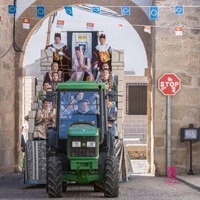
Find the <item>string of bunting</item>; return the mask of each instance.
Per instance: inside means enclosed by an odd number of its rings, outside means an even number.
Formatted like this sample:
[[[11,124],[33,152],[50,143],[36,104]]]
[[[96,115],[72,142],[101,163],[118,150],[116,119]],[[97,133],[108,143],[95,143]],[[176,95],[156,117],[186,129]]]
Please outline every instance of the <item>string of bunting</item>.
[[[200,6],[188,6],[178,5],[176,6],[106,6],[107,8],[112,7],[120,7],[121,9],[121,15],[123,16],[132,14],[131,13],[131,8],[138,8],[142,7],[145,8],[149,8],[149,18],[153,20],[158,19],[159,12],[159,8],[164,8],[166,7],[173,8],[173,10],[176,15],[180,15],[184,14],[184,8],[199,8]],[[45,7],[54,7],[52,6],[45,6],[39,5],[41,6],[35,5],[31,5],[31,7],[36,7],[36,16],[39,18],[41,18],[45,16],[45,11],[46,13]],[[71,16],[73,16],[73,7],[71,6],[64,6],[64,8],[67,14]],[[92,6],[91,8],[91,12],[95,13],[100,14],[102,9],[101,8],[100,6]],[[14,5],[8,5],[8,13],[11,14],[16,14],[16,6]]]
[[[159,8],[162,7],[169,7],[174,9],[174,13],[177,15],[183,15],[184,13],[184,8],[193,7],[200,7],[200,6],[188,6],[178,5],[176,6],[106,6],[109,7],[121,7],[121,16],[131,15],[131,8],[134,7],[145,7],[149,8],[149,19],[152,20],[158,20],[159,18]],[[191,28],[187,27],[179,26],[173,27],[155,26],[130,24],[133,26],[140,26],[144,27],[144,32],[151,34],[152,27],[153,28],[173,28],[175,31],[175,35],[180,36],[184,35],[183,34],[183,29],[200,29],[200,27]],[[45,17],[45,6],[41,6],[33,5],[32,6],[36,7],[36,17],[38,18],[24,18],[22,19],[23,23],[23,25],[22,25],[24,29],[30,29],[30,23],[31,19],[36,19]],[[70,16],[74,16],[73,10],[73,6],[64,6],[64,9],[66,13]],[[8,13],[11,15],[16,14],[16,6],[12,5],[8,5]],[[91,12],[98,14],[102,13],[101,12],[101,7],[99,6],[92,6],[91,8]],[[86,25],[86,29],[91,30],[93,30],[95,25],[93,22],[87,22]],[[63,29],[64,25],[64,20],[57,20],[57,22],[56,27],[59,28]],[[117,27],[121,29],[122,27],[123,29],[123,24],[117,24]],[[1,15],[0,17],[0,22],[1,20]]]

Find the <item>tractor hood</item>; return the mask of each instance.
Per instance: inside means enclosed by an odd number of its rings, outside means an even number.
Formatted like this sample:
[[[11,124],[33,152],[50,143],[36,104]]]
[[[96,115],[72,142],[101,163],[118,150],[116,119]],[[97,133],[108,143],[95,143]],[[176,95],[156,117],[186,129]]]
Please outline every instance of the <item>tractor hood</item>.
[[[81,124],[74,123],[76,124],[72,124],[69,128],[69,130],[68,135],[71,136],[98,136],[98,128],[89,124],[83,124],[79,123]]]

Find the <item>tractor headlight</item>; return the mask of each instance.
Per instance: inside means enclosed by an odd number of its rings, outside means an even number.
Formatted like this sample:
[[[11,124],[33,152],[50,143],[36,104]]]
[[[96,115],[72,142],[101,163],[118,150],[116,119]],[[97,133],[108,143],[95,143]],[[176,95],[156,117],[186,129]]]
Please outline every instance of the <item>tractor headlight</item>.
[[[94,141],[87,141],[87,147],[96,147],[96,142]]]
[[[79,141],[72,141],[72,147],[81,147],[81,142]]]

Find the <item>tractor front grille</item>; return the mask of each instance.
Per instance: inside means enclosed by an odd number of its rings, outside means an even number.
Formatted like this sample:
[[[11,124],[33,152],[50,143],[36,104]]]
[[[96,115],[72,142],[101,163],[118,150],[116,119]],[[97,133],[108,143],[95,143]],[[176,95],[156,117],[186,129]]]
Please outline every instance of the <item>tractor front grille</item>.
[[[70,147],[68,152],[70,157],[97,157],[99,153],[98,150],[98,145],[99,147],[98,141],[98,137],[92,136],[74,136],[69,138],[69,143]],[[95,147],[87,147],[87,142],[95,142]],[[80,145],[80,147],[73,147],[72,143],[74,142],[78,142]]]

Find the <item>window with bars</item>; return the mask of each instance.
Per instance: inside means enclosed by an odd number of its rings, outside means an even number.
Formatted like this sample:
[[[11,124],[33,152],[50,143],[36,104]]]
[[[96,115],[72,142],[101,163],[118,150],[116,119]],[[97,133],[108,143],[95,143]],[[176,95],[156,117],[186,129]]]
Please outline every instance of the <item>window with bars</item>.
[[[147,113],[147,84],[145,83],[127,83],[126,88],[126,114],[131,115],[146,115]]]

